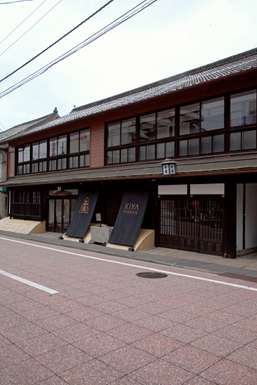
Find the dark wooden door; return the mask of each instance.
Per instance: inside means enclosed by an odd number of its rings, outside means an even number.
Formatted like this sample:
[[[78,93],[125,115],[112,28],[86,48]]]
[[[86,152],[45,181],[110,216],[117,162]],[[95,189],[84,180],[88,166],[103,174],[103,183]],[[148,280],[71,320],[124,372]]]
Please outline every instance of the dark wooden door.
[[[223,255],[224,208],[223,198],[219,197],[176,197],[164,196],[159,199],[159,221],[156,240],[157,245],[164,247],[169,247],[206,253],[210,253],[219,255]]]
[[[48,202],[48,211],[47,230],[49,231],[63,233],[66,231],[71,221],[71,217],[74,204],[74,199],[68,198],[50,198]]]

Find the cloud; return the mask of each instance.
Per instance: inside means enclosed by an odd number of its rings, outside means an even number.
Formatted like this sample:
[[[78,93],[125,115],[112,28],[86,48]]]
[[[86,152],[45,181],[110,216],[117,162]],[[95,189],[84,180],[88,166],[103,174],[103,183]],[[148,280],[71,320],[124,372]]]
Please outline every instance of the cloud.
[[[6,97],[0,100],[0,120],[7,127],[49,112],[57,105],[62,114],[70,112],[74,104],[80,105],[130,89],[222,58],[252,48],[256,45],[256,19],[257,3],[252,0],[211,0],[207,1],[189,0],[159,0],[150,8],[57,66],[42,76]],[[3,74],[25,59],[29,57],[61,34],[103,3],[103,1],[87,1],[87,10],[84,1],[76,0],[76,6],[63,2],[56,12],[40,26],[30,38],[1,58],[4,65],[0,67]],[[129,7],[136,4],[138,0],[128,0],[111,7],[99,17],[80,30],[58,48],[54,50],[17,76],[16,80],[30,72],[81,40]],[[22,17],[15,12],[12,24]],[[5,26],[1,26],[0,32],[8,30],[6,21]]]

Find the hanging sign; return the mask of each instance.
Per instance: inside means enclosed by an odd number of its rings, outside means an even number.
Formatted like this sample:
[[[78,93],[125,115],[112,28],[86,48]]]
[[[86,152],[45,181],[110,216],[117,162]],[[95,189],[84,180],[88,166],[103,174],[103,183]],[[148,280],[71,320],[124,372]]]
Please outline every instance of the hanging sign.
[[[164,176],[171,175],[175,175],[176,173],[176,163],[168,161],[166,163],[165,160],[162,164],[162,175],[166,175]]]
[[[76,202],[71,222],[66,232],[66,235],[77,238],[84,238],[87,232],[93,217],[98,197],[98,192],[88,192],[90,193],[81,192]]]
[[[148,200],[148,192],[128,192],[124,193],[119,211],[109,241],[110,243],[133,247],[138,237],[143,220]]]

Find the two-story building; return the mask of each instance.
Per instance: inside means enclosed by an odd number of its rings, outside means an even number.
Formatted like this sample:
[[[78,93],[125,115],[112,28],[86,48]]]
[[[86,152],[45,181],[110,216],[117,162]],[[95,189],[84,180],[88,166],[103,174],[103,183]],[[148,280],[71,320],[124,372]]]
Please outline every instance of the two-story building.
[[[55,107],[53,113],[46,115],[18,125],[16,125],[0,133],[0,183],[5,183],[9,176],[9,172],[7,160],[8,160],[8,153],[11,153],[11,148],[8,148],[8,141],[14,136],[18,134],[26,133],[28,130],[49,122],[58,118],[59,116],[57,109]],[[8,206],[8,189],[4,186],[0,188],[0,218],[3,218],[7,216],[9,211]]]
[[[15,218],[31,219],[46,221],[48,231],[64,232],[70,222],[73,208],[80,191],[98,191],[97,211],[101,214],[103,223],[113,227],[120,205],[122,195],[129,191],[148,191],[149,198],[143,224],[144,228],[155,229],[155,245],[230,256],[257,248],[257,157],[256,117],[257,103],[257,48],[124,93],[73,109],[69,115],[30,128],[0,141],[1,145],[8,144],[7,162],[8,166],[7,179],[1,186],[9,189],[10,215]],[[171,166],[163,166],[169,159]]]

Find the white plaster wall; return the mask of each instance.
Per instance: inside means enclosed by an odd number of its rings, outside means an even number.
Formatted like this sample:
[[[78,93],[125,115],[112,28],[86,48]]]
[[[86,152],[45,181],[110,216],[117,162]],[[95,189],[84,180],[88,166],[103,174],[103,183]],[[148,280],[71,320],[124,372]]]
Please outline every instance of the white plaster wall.
[[[246,184],[246,229],[245,239],[246,245],[245,243],[246,248],[250,248],[257,247],[257,183],[252,183],[254,184],[248,183],[250,184]]]

